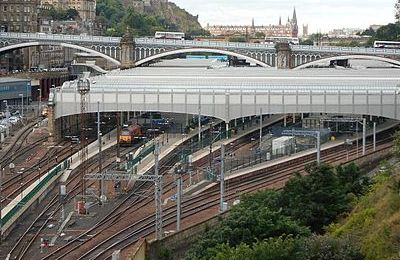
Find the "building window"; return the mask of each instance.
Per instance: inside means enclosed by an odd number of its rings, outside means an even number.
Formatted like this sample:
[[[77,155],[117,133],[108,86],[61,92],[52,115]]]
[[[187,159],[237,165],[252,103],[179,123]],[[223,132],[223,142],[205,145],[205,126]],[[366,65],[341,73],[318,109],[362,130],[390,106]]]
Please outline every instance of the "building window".
[[[3,6],[3,11],[6,12],[7,12],[7,6]]]

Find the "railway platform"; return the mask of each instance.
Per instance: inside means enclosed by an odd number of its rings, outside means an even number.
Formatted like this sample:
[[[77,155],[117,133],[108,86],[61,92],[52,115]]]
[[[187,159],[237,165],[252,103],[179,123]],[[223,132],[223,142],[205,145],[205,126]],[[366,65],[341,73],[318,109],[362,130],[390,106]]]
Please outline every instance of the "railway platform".
[[[312,154],[316,154],[316,149],[310,149],[294,154],[285,156],[275,159],[264,162],[234,171],[225,173],[225,180],[233,179],[247,174],[280,164],[287,161],[294,160],[298,158]],[[199,194],[208,189],[216,185],[220,185],[216,182],[208,181],[203,181],[185,190],[186,194],[195,195]],[[321,145],[321,152],[328,149],[342,145],[348,139],[354,143],[357,139],[356,137],[343,137],[345,136],[338,138],[334,141],[330,141],[326,143]],[[400,124],[399,122],[394,120],[389,120],[384,123],[377,126],[376,130],[376,134],[380,133],[393,127]],[[215,143],[215,147],[213,150],[213,152],[219,149],[221,144],[224,143],[225,145],[230,142],[225,141]],[[211,152],[208,150],[198,154],[197,157],[199,159],[207,155]],[[372,129],[366,131],[367,138],[373,134]],[[361,141],[358,149],[362,147]],[[359,139],[363,138],[360,134]]]
[[[60,181],[61,183],[66,182],[73,170],[77,168],[82,163],[80,159],[80,151],[78,151],[70,157],[67,159],[70,160],[70,164],[69,168],[65,170],[64,174],[61,176]],[[117,144],[117,132],[118,131],[114,130],[107,134],[102,137],[102,149],[103,151]],[[98,143],[99,142],[95,141],[88,145],[88,154],[87,158],[88,160],[93,157],[97,155],[99,152],[99,148]]]
[[[42,174],[41,178],[32,183],[30,186],[25,189],[6,205],[1,210],[2,224],[0,232],[3,234],[7,234],[15,224],[20,217],[28,210],[30,206],[41,198],[52,187],[58,182],[65,183],[73,171],[75,169],[81,164],[80,155],[80,151],[73,154],[55,167],[46,173]],[[169,134],[168,138],[164,135],[159,136],[157,140],[160,142],[160,160],[174,151],[175,148],[187,140],[198,134],[198,130],[196,128],[187,135],[173,134]],[[102,145],[103,151],[117,144],[117,131],[115,130],[102,137]],[[139,174],[143,174],[145,173],[154,166],[154,155],[152,154],[143,159],[139,165]],[[88,160],[98,154],[98,142],[96,141],[88,145]],[[209,127],[203,127],[201,131],[205,131]]]
[[[185,142],[198,135],[198,130],[197,128],[186,134],[179,134],[171,135],[170,133],[168,138],[165,136],[168,134],[163,134],[157,137],[156,142],[158,142],[160,151],[159,156],[160,161],[164,158],[170,154],[175,152],[175,149],[181,145]],[[228,144],[234,142],[239,139],[246,135],[259,129],[259,124],[253,126],[238,129],[238,131],[233,137],[216,142],[213,146],[213,151],[218,150],[221,143]],[[138,165],[137,174],[142,175],[149,171],[154,165],[154,154],[152,153],[141,161],[142,162]],[[208,146],[193,154],[193,162],[202,158],[208,155],[209,151]],[[263,127],[265,127],[275,123],[283,119],[282,116],[275,115],[268,118],[263,122]],[[209,130],[209,125],[203,126],[201,132]]]

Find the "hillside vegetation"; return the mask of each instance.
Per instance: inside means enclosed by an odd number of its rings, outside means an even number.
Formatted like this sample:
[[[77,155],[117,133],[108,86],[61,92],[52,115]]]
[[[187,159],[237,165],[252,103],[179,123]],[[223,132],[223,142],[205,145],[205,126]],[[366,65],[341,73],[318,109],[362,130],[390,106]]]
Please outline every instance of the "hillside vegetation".
[[[337,168],[324,164],[318,166],[313,164],[307,167],[308,175],[304,176],[298,175],[290,181],[282,191],[264,191],[245,196],[240,204],[232,208],[226,219],[221,220],[220,225],[215,226],[198,239],[187,254],[186,259],[190,260],[199,259],[212,259],[216,260],[229,259],[272,259],[294,259],[298,260],[315,259],[352,259],[356,260],[363,259],[357,244],[350,243],[351,237],[347,236],[339,237],[324,235],[326,227],[340,216],[350,211],[359,196],[367,192],[370,183],[355,164]]]
[[[156,31],[181,31],[186,33],[188,37],[197,35],[208,34],[202,28],[198,21],[198,17],[190,14],[173,3],[158,3],[144,10],[136,10],[132,7],[123,6],[122,0],[98,0],[96,9],[97,21],[103,25],[105,35],[112,36],[122,36],[128,26],[132,30],[135,36],[153,36]]]
[[[198,239],[192,246],[185,259],[242,260],[290,259],[297,260],[381,260],[385,259],[391,260],[400,259],[400,171],[394,162],[382,162],[376,175],[372,178],[365,176],[355,164],[335,168],[324,164],[307,166],[307,176],[298,175],[289,181],[282,191],[264,191],[243,197],[240,204],[232,208],[228,216]],[[400,133],[396,133],[395,137],[393,154],[400,159]]]
[[[383,26],[376,30],[376,31],[371,28],[368,29],[364,31],[361,35],[366,35],[371,37],[368,43],[369,46],[373,46],[373,44],[375,40],[396,41],[400,41],[400,23],[390,23],[388,24]]]
[[[344,237],[349,236],[353,237],[353,243],[358,245],[365,259],[400,259],[400,174],[393,174],[394,170],[386,166],[386,173],[378,177],[370,192],[362,198],[355,208],[348,217],[339,223],[330,227],[330,234],[336,237]]]

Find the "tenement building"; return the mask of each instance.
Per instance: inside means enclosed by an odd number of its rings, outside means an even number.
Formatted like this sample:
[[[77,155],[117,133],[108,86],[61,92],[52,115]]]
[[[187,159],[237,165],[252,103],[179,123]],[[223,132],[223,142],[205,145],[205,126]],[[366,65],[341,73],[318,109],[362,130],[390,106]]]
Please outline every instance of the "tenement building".
[[[95,20],[96,8],[96,0],[41,0],[41,4],[42,6],[51,5],[55,7],[57,9],[73,9],[77,10],[81,19],[84,23],[87,22],[92,22]]]
[[[0,31],[26,32],[38,32],[38,17],[37,8],[40,3],[40,0],[11,0],[7,1],[0,1]]]
[[[294,8],[292,19],[288,19],[286,23],[283,23],[280,17],[278,25],[270,25],[264,26],[266,25],[256,26],[254,23],[254,18],[251,25],[207,25],[206,29],[214,36],[220,36],[243,35],[255,35],[258,33],[263,33],[266,37],[270,36],[287,37],[298,37],[298,28],[296,11]]]

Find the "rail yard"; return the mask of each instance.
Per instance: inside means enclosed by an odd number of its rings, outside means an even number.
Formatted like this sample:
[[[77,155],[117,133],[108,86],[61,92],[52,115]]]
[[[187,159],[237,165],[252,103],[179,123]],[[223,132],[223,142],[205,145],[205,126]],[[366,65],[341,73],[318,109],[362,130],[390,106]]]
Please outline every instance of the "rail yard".
[[[305,72],[293,72],[237,68],[231,69],[167,68],[163,71],[156,68],[139,68],[131,70],[114,71],[104,76],[91,77],[86,73],[77,79],[52,89],[44,106],[31,106],[25,109],[6,105],[5,119],[1,120],[0,181],[1,242],[0,259],[130,259],[144,243],[150,247],[191,230],[215,218],[223,218],[242,200],[243,196],[265,190],[282,190],[292,177],[306,175],[309,165],[345,165],[355,162],[367,171],[377,167],[380,161],[390,157],[394,144],[393,139],[399,125],[397,74],[385,71],[362,72],[312,69]]]
[[[271,144],[265,148],[268,153],[262,153],[262,143],[272,143],[276,128],[297,129],[300,125],[293,123],[297,119],[284,116],[254,117],[238,123],[233,132],[224,132],[225,125],[214,119],[203,120],[201,129],[196,129],[197,120],[192,123],[193,128],[184,133],[175,126],[184,122],[172,118],[163,120],[169,124],[161,130],[155,121],[133,118],[130,124],[104,134],[101,141],[104,148],[100,153],[93,148],[94,154],[83,166],[77,157],[82,144],[70,137],[51,144],[42,134],[47,132],[45,127],[37,127],[38,120],[27,124],[16,132],[10,144],[4,150],[1,165],[5,165],[2,177],[2,199],[3,211],[8,202],[24,197],[25,189],[40,182],[46,173],[58,170],[68,177],[59,176],[52,187],[48,187],[39,200],[31,205],[29,210],[19,216],[18,224],[10,226],[11,232],[4,233],[7,237],[1,245],[8,252],[4,257],[10,259],[29,259],[34,255],[42,259],[109,259],[115,250],[120,250],[120,256],[124,258],[130,255],[132,248],[142,237],[151,240],[157,236],[154,183],[140,180],[140,174],[153,176],[156,166],[162,179],[162,236],[177,228],[177,204],[176,169],[184,164],[184,172],[181,176],[184,190],[181,200],[180,230],[195,225],[221,212],[220,185],[221,163],[224,159],[224,202],[228,207],[239,200],[242,195],[265,189],[279,189],[296,173],[304,174],[304,167],[316,160],[315,142],[308,140],[310,145],[305,148],[296,147],[274,158]],[[362,138],[358,132],[349,133],[353,126],[343,121],[339,127],[343,130],[334,133],[335,138],[330,137],[321,145],[320,160],[333,165],[338,165],[373,157],[378,157],[389,153],[393,144],[392,136],[397,127],[397,122],[380,120],[375,134],[369,128],[364,149],[361,144]],[[101,183],[100,179],[82,179],[83,173],[97,173],[101,170],[120,173],[126,169],[132,159],[136,159],[135,177],[110,180]],[[86,197],[85,213],[80,213],[77,202],[82,199],[81,182],[86,181]],[[66,192],[60,200],[60,185],[65,186]],[[90,144],[98,146],[96,140],[91,137]],[[221,154],[221,144],[225,149],[223,158]],[[107,192],[101,194],[101,185]],[[107,196],[107,200],[102,200],[101,195]],[[150,148],[150,153],[143,155]],[[10,168],[11,161],[15,166]]]

